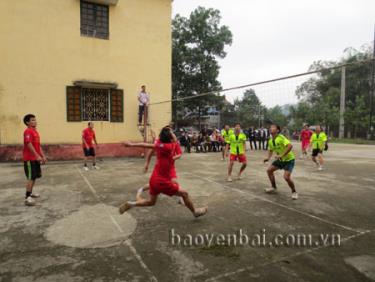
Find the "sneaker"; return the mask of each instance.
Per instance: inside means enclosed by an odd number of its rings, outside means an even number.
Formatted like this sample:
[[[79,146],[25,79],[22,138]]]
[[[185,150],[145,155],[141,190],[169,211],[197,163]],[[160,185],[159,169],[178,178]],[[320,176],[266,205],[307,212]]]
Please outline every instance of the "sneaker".
[[[32,193],[31,196],[33,198],[39,198],[40,196],[40,195],[36,193]]]
[[[276,188],[270,187],[272,188],[267,188],[266,187],[265,192],[271,194],[272,193],[276,193]]]
[[[318,168],[318,171],[322,171],[323,169],[322,165],[321,167],[320,165]]]
[[[225,159],[223,158],[220,159],[223,161],[225,161]]]
[[[98,170],[100,169],[101,168],[96,165],[93,165],[93,168],[97,170]]]
[[[243,176],[242,175],[238,175],[237,179],[239,180],[243,179]]]
[[[228,182],[232,182],[233,181],[232,177],[229,176],[227,179]]]
[[[183,198],[181,197],[177,197],[177,204],[179,204],[183,205],[184,203]]]
[[[128,202],[126,202],[122,204],[119,208],[119,213],[122,214],[124,213],[132,207]]]
[[[28,206],[35,206],[36,203],[35,202],[33,198],[32,199],[30,195],[29,197],[25,199],[25,205]]]
[[[293,200],[297,200],[298,198],[298,193],[297,192],[293,192],[292,194],[292,198]]]
[[[143,187],[141,187],[137,189],[137,195],[139,195],[143,193],[144,192]]]
[[[199,217],[200,217],[206,214],[208,210],[208,208],[206,207],[202,208],[199,208],[195,210],[194,215],[196,218]]]
[[[86,166],[85,166],[82,168],[86,171],[89,171],[89,168]]]

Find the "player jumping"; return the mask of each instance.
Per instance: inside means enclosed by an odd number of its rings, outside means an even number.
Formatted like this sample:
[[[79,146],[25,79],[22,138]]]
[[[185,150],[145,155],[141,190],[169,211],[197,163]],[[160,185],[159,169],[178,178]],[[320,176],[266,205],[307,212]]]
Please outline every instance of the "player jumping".
[[[124,145],[130,147],[137,147],[154,149],[157,157],[157,161],[155,166],[149,183],[150,187],[149,193],[151,198],[145,200],[138,192],[136,201],[127,201],[122,204],[119,209],[120,214],[122,214],[133,207],[143,207],[155,205],[159,194],[162,193],[169,196],[179,196],[183,198],[186,207],[192,212],[195,217],[204,216],[207,212],[207,207],[196,209],[193,204],[188,193],[184,190],[180,188],[178,184],[171,181],[171,175],[173,155],[175,145],[173,141],[173,135],[169,127],[165,127],[161,130],[157,144],[124,142]]]

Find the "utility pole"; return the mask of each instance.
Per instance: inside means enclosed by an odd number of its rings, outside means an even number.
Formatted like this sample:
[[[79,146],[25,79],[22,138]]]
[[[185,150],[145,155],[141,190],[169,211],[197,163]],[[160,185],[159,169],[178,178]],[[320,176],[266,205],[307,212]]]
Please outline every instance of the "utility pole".
[[[372,67],[371,79],[370,98],[370,105],[369,124],[368,139],[373,139],[374,137],[373,117],[374,102],[375,88],[375,24],[374,27],[374,37],[373,48]]]
[[[340,105],[339,125],[339,139],[344,138],[345,128],[345,102],[346,74],[346,68],[344,65],[341,70],[341,86]]]

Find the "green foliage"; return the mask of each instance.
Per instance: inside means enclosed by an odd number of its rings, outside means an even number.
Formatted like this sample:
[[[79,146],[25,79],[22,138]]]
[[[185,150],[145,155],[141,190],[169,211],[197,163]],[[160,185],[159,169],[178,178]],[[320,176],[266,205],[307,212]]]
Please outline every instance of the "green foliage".
[[[372,50],[369,45],[365,45],[359,50],[352,48],[347,48],[344,52],[344,56],[339,60],[335,62],[331,61],[326,62],[322,61],[315,62],[311,65],[310,70],[318,70],[349,63],[357,63],[346,67],[346,105],[345,124],[347,134],[353,137],[360,136],[365,138],[369,122],[368,116],[370,108],[371,70],[372,64],[370,60],[372,57]],[[341,82],[341,67],[333,70],[324,70],[308,80],[298,87],[296,94],[300,101],[299,103],[291,108],[291,113],[290,117],[294,125],[298,128],[304,123],[315,124],[322,124],[331,130],[336,136],[338,132]]]
[[[172,22],[172,87],[173,99],[181,98],[207,92],[216,91],[221,90],[221,85],[218,79],[219,71],[220,67],[217,60],[226,57],[225,46],[232,44],[232,34],[227,26],[220,25],[221,18],[219,10],[198,7],[188,18],[176,15]],[[217,105],[219,108],[223,106],[224,102],[223,98],[218,95],[208,95],[203,97],[185,100],[182,102],[174,102],[172,106],[174,120],[176,120],[177,111],[183,108],[187,108],[192,111],[198,110],[200,116],[203,107],[207,105]]]

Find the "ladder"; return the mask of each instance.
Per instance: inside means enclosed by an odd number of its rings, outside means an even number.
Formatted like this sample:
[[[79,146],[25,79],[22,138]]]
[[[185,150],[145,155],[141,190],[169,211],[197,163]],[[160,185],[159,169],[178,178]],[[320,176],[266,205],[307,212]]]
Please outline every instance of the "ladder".
[[[141,134],[143,138],[143,141],[147,143],[153,141],[153,139],[151,125],[149,122],[148,117],[149,117],[148,112],[148,106],[145,106],[145,108],[143,116],[143,122],[142,124],[138,126],[138,129]]]

